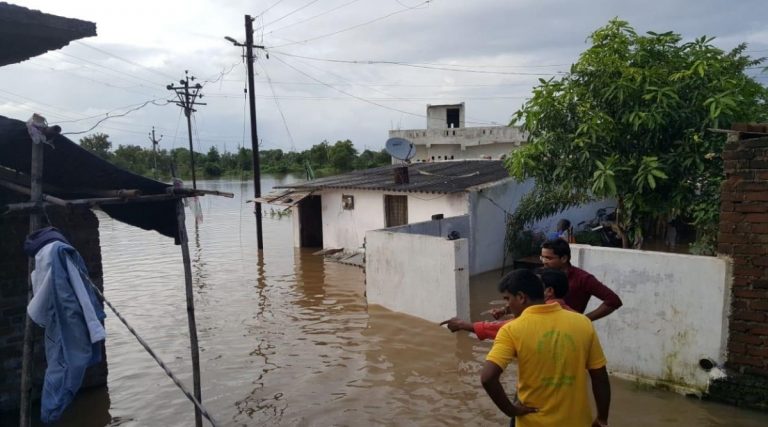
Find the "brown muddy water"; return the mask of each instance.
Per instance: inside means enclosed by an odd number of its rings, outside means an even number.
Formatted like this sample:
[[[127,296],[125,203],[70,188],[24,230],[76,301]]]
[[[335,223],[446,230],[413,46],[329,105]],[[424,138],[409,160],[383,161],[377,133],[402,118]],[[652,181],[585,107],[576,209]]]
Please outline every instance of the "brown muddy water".
[[[202,197],[204,222],[198,226],[188,220],[201,358],[203,403],[222,426],[502,426],[508,423],[479,386],[479,370],[490,343],[480,343],[465,334],[454,335],[432,323],[367,304],[364,294],[364,275],[361,269],[331,262],[292,247],[291,217],[264,216],[264,254],[257,256],[253,207],[243,202],[252,191],[249,182],[203,182],[200,187],[237,193],[234,199]],[[120,224],[99,213],[105,294],[162,358],[192,388],[181,251],[168,238]],[[82,393],[65,415],[62,426],[194,426],[193,407],[112,313],[108,312],[107,327],[108,387]],[[768,414],[756,413],[646,388],[613,378],[612,426],[768,426]],[[472,311],[476,318],[497,297],[494,288],[498,273],[490,273],[473,280]],[[514,371],[503,375],[508,390],[512,390]],[[267,189],[282,179],[265,178],[263,186]]]

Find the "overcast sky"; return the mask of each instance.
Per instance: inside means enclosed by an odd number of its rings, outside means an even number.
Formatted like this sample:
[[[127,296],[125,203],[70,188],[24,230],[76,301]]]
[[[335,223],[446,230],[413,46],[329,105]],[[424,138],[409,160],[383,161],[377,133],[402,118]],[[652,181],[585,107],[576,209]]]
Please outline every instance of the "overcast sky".
[[[203,103],[194,116],[195,150],[206,152],[210,146],[234,152],[240,145],[250,146],[245,100],[245,69],[241,50],[223,39],[227,35],[244,42],[244,14],[254,15],[255,43],[268,47],[269,59],[261,52],[255,65],[258,131],[264,149],[302,150],[324,140],[351,139],[359,149],[382,149],[389,129],[420,129],[426,127],[426,104],[466,102],[467,126],[505,124],[529,95],[538,78],[565,72],[587,46],[587,36],[614,16],[629,21],[638,32],[672,30],[689,39],[703,35],[716,37],[715,44],[727,50],[745,41],[752,56],[768,56],[768,0],[469,0],[376,0],[154,1],[134,0],[130,2],[60,0],[10,1],[15,4],[57,15],[96,22],[98,36],[77,41],[64,48],[18,64],[0,67],[0,114],[25,120],[36,111],[71,133],[89,129],[107,113],[119,115],[152,99],[161,104],[172,97],[165,85],[178,82],[187,70],[205,83]],[[108,119],[87,133],[102,132],[109,134],[114,146],[131,144],[152,147],[147,135],[153,125],[163,137],[162,148],[187,147],[186,125],[180,107],[148,105],[123,117]],[[367,61],[390,61],[402,64],[368,64]],[[68,136],[76,142],[82,135],[72,135]]]

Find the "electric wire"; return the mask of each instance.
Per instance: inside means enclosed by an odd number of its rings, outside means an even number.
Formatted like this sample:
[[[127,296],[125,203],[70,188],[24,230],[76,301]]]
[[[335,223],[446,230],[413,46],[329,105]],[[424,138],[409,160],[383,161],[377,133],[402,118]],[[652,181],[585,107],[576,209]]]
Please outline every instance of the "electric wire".
[[[148,67],[133,61],[127,59],[102,49],[96,47],[86,43],[82,41],[75,41],[74,43],[81,46],[85,47],[122,61],[146,70],[153,73],[166,78],[174,79],[176,78],[170,75]]]
[[[468,73],[486,74],[509,75],[538,76],[550,76],[568,74],[564,72],[544,73],[523,72],[501,71],[496,71],[469,69],[460,69],[443,66],[404,62],[400,61],[376,60],[347,60],[326,58],[322,58],[293,54],[287,52],[270,50],[270,53],[274,55],[276,53],[286,56],[316,61],[365,65],[391,65],[424,69]]]
[[[285,18],[294,14],[317,2],[318,0],[310,0],[309,2],[290,12],[285,15],[284,15],[279,18],[264,24],[255,30],[256,31],[262,30],[268,26],[280,21]]]
[[[273,86],[271,83],[271,79],[268,72],[266,68],[263,64],[259,63],[259,64],[264,72],[266,78],[269,83],[270,91],[271,89],[274,99],[275,103],[280,114],[286,131],[289,137],[291,143],[290,147],[290,151],[295,151],[295,142],[289,127],[283,110],[281,107],[280,103]]]
[[[109,119],[118,117],[122,117],[139,110],[150,104],[158,106],[165,106],[171,103],[167,101],[163,104],[157,103],[158,100],[150,100],[145,102],[139,106],[129,110],[124,113],[116,115],[111,115],[110,116],[108,112],[105,117],[100,120],[87,130],[75,132],[63,132],[62,135],[74,135],[83,134],[89,132],[94,129],[98,126],[103,122]]]
[[[274,33],[296,25],[304,23],[335,11],[360,1],[361,0],[353,0],[339,6],[318,14],[296,22],[295,22],[269,31],[265,34],[270,35]]]
[[[298,44],[302,44],[324,38],[332,36],[348,31],[383,20],[395,15],[405,12],[413,10],[413,8],[407,8],[398,10],[371,20],[329,33],[303,40],[280,45],[272,46],[269,48],[278,48]],[[431,2],[433,0],[426,0],[420,4],[426,4]]]

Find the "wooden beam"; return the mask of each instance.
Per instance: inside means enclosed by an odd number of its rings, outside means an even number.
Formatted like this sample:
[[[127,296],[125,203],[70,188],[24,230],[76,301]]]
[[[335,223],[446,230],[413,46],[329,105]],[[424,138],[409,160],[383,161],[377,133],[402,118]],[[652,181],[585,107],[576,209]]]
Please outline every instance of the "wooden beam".
[[[193,388],[194,396],[202,405],[198,341],[195,316],[194,299],[191,272],[191,264],[188,243],[188,237],[185,224],[185,213],[183,203],[179,200],[176,206],[179,237],[181,245],[184,270],[185,280],[186,302],[189,332],[191,348],[191,352],[193,375]],[[195,421],[196,427],[202,427],[202,415],[199,408],[195,405]]]

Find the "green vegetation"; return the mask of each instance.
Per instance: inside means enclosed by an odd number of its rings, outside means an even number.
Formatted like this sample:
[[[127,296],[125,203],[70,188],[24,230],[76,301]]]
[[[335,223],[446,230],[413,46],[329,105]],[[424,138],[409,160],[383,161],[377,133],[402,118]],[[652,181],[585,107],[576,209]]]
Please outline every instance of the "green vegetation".
[[[733,122],[765,121],[768,117],[768,90],[746,74],[746,70],[757,68],[764,58],[754,59],[744,54],[747,45],[741,44],[727,53],[712,45],[712,38],[702,37],[686,43],[674,32],[638,34],[627,22],[615,19],[589,36],[592,43],[564,77],[540,81],[532,96],[514,116],[513,123],[520,123],[530,135],[530,143],[511,154],[506,163],[511,175],[520,180],[535,178],[537,187],[523,201],[513,217],[512,227],[521,229],[525,224],[587,201],[608,198],[616,199],[618,216],[615,228],[626,247],[640,247],[646,237],[675,217],[696,227],[697,241],[693,247],[700,253],[712,253],[715,246],[719,213],[719,193],[723,175],[722,151],[726,136],[707,130],[713,128],[729,128]]]
[[[331,145],[326,140],[302,152],[285,152],[280,149],[260,150],[260,165],[262,173],[280,174],[289,173],[305,173],[308,164],[317,174],[325,175],[386,165],[391,163],[390,157],[384,150],[377,152],[366,150],[359,154],[349,139]],[[80,145],[98,156],[132,172],[150,177],[156,176],[161,179],[168,179],[171,175],[171,163],[176,168],[176,175],[184,179],[191,179],[190,152],[185,148],[176,148],[172,150],[160,150],[154,155],[152,149],[133,145],[120,145],[114,150],[107,134],[97,133],[81,138]],[[206,154],[195,152],[195,175],[200,178],[246,178],[252,175],[252,150],[240,147],[235,153],[226,152],[220,153],[216,147],[211,147]],[[155,161],[157,165],[157,173],[155,174]]]

